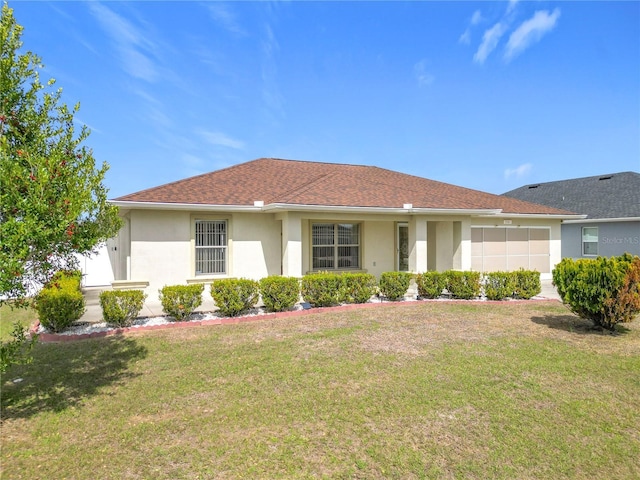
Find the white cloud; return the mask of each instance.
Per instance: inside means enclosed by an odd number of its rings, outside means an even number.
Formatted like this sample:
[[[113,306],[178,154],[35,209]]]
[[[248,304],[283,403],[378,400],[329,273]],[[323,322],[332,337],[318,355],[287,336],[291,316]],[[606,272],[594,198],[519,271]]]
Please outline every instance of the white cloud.
[[[477,63],[483,64],[486,59],[489,55],[496,47],[501,37],[505,32],[506,26],[499,22],[489,29],[485,31],[482,42],[474,56],[474,61]]]
[[[157,80],[158,75],[156,67],[147,55],[139,50],[144,50],[149,52],[155,49],[155,45],[149,40],[148,35],[143,34],[132,24],[127,20],[106,7],[96,2],[89,2],[89,8],[92,14],[96,19],[115,44],[120,56],[125,71],[134,77],[142,79],[150,82]]]
[[[224,133],[215,131],[199,130],[197,133],[202,137],[209,143],[215,146],[221,146],[236,149],[244,149],[244,143],[225,134]]]
[[[207,5],[212,18],[216,23],[228,31],[239,36],[246,36],[247,34],[246,30],[239,24],[234,13],[228,8],[228,6],[221,3]]]
[[[458,42],[465,45],[469,45],[471,42],[471,28],[467,27],[463,34],[459,37]],[[484,20],[480,11],[481,10],[476,10],[473,14],[470,21],[470,26],[474,26],[478,24]]]
[[[505,169],[504,174],[505,179],[508,179],[512,177],[521,178],[527,175],[531,172],[532,168],[532,164],[526,163],[512,169]]]
[[[427,66],[428,62],[426,59],[422,59],[414,65],[414,73],[419,85],[422,86],[428,86],[432,84],[435,80],[435,76],[427,71]]]
[[[471,33],[469,28],[467,28],[464,33],[460,36],[458,42],[465,45],[469,45],[471,40]]]
[[[560,16],[560,11],[557,7],[552,13],[546,10],[536,11],[530,19],[523,22],[510,36],[506,47],[505,58],[508,61],[521,53],[532,44],[537,42],[547,33],[554,29]]]
[[[480,23],[483,19],[482,15],[480,11],[481,10],[476,10],[473,14],[471,20],[471,25],[476,25]]]
[[[509,0],[507,8],[507,14],[511,13],[514,9],[519,0]]]

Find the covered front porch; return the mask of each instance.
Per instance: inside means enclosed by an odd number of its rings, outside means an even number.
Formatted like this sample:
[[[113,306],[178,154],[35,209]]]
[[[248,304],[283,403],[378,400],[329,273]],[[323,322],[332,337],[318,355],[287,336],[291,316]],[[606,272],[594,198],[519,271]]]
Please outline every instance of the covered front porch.
[[[314,271],[365,271],[377,276],[386,271],[406,271],[418,273],[430,270],[442,271],[452,269],[471,270],[471,217],[443,217],[420,215],[372,215],[344,214],[293,212],[276,213],[276,220],[281,222],[281,275],[298,277]]]

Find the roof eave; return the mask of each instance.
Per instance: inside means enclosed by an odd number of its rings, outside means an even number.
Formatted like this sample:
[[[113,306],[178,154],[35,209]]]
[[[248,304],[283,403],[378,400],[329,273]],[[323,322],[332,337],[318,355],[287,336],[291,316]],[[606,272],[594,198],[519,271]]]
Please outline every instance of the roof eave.
[[[414,214],[421,215],[437,214],[478,215],[494,215],[502,211],[499,209],[455,209],[433,208],[422,208],[412,207],[408,208],[400,207],[375,207],[353,206],[316,205],[300,204],[273,203],[264,206],[263,211],[298,211],[321,212],[353,213],[392,214]]]
[[[133,209],[165,210],[212,211],[231,211],[258,212],[262,211],[264,207],[253,205],[225,205],[203,204],[180,203],[158,202],[123,201],[113,200],[109,200],[109,203],[120,208]]]
[[[500,214],[501,209],[458,209],[436,208],[373,207],[351,206],[312,205],[302,204],[273,203],[265,205],[226,205],[159,202],[151,202],[116,200],[109,200],[109,204],[125,209],[173,210],[206,211],[268,212],[291,211],[350,213],[390,214],[441,215],[454,215],[493,216]]]
[[[586,215],[580,214],[562,214],[540,213],[517,213],[501,212],[492,216],[496,217],[505,218],[552,218],[561,220],[565,221],[570,220],[575,220],[582,219],[586,218]]]
[[[567,220],[563,223],[571,224],[572,223],[595,223],[628,222],[633,222],[640,221],[640,217],[628,217],[606,218],[586,218],[586,215],[579,219],[575,219]]]

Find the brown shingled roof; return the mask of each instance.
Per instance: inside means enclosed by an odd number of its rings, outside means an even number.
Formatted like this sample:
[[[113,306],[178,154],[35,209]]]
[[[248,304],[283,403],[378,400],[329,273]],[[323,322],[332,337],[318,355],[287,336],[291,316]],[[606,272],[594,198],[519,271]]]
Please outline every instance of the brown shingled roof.
[[[267,158],[262,158],[220,170],[170,183],[116,198],[115,202],[138,202],[236,206],[241,205],[253,206],[255,200],[262,200],[266,205],[276,203],[299,205],[399,208],[409,202],[416,208],[453,209],[502,209],[504,213],[569,215],[567,211],[457,186],[372,166],[337,164]]]

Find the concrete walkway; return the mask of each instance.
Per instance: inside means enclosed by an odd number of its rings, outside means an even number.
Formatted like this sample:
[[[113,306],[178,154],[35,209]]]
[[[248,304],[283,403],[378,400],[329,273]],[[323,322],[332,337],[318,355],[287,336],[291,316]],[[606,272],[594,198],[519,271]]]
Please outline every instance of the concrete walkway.
[[[86,311],[79,321],[82,322],[96,323],[103,322],[102,311],[99,302],[99,296],[102,291],[111,290],[111,286],[103,287],[89,287],[83,289],[86,305]],[[157,299],[145,302],[139,316],[144,317],[155,317],[164,315],[161,304]],[[541,282],[542,290],[539,297],[561,301],[560,298],[550,280],[544,280]],[[195,312],[210,312],[215,310],[214,301],[210,300],[204,300],[202,305]]]

